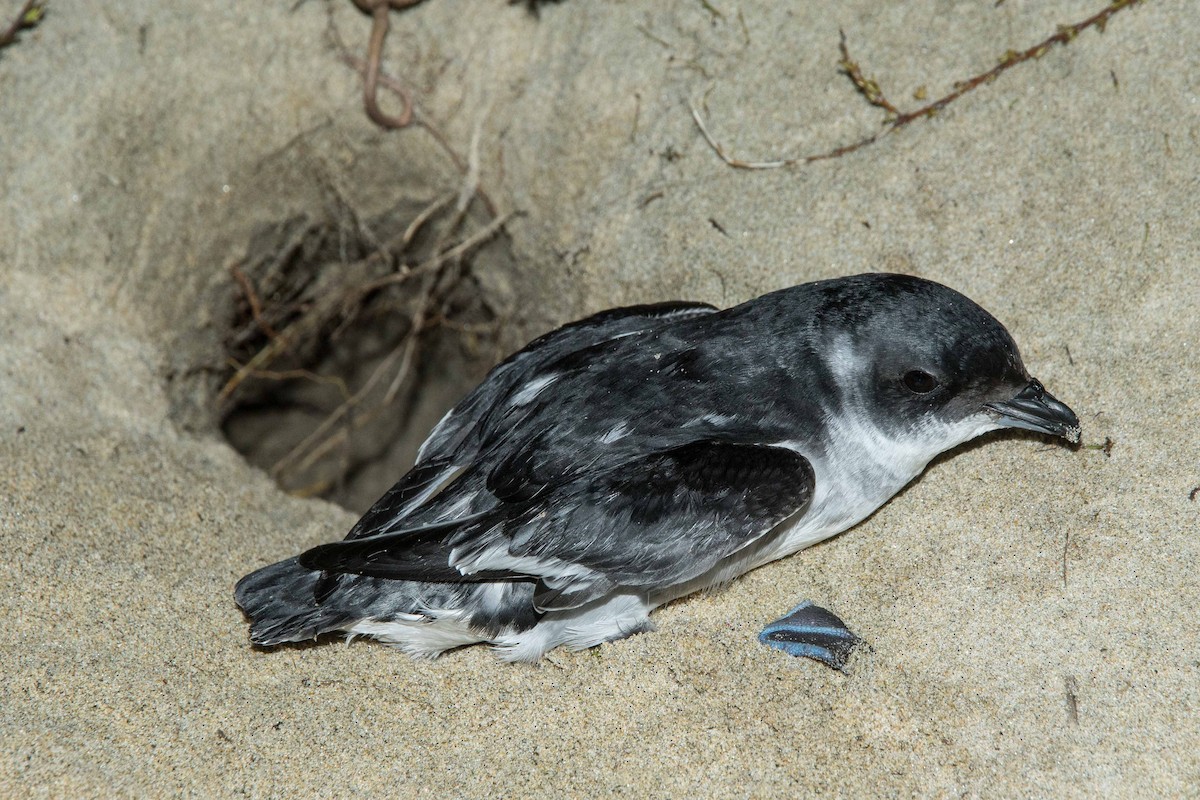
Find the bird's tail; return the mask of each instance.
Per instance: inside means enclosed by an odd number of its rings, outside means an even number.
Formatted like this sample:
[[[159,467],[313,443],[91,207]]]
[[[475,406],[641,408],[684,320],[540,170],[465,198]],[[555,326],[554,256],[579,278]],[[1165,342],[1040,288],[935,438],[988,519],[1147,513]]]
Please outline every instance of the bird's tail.
[[[431,657],[458,646],[523,632],[536,626],[542,615],[533,606],[534,583],[530,581],[504,582],[424,582],[397,580],[350,574],[334,575],[334,580],[322,579],[323,572],[302,567],[296,557],[261,568],[241,579],[235,589],[235,601],[251,619],[251,642],[262,647],[308,640],[333,631],[355,631],[400,647],[414,656]]]
[[[261,568],[242,578],[235,587],[235,601],[251,619],[251,639],[254,644],[265,647],[315,638],[324,633],[344,629],[368,615],[367,609],[357,608],[352,604],[316,600],[316,589],[322,573],[301,567],[296,557]]]

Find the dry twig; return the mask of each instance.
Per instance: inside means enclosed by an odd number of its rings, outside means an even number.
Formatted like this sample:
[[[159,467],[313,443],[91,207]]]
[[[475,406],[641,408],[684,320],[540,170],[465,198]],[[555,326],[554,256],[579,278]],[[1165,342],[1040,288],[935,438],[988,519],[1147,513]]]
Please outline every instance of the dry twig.
[[[446,264],[462,257],[475,248],[493,238],[514,215],[510,213],[496,218],[486,226],[457,244],[413,268],[383,276],[361,287],[364,294],[370,294],[386,286],[403,283],[414,277],[434,272]]]
[[[1060,25],[1055,33],[1024,51],[1006,51],[995,67],[955,84],[953,90],[939,99],[906,113],[887,99],[877,81],[868,77],[850,55],[843,31],[839,47],[842,55],[839,66],[870,104],[882,108],[887,114],[881,131],[854,142],[818,154],[761,161],[751,161],[732,156],[709,132],[702,117],[694,104],[690,105],[692,116],[703,137],[719,158],[731,167],[750,170],[773,169],[801,165],[843,156],[873,144],[885,136],[895,132],[917,120],[932,117],[962,96],[995,79],[1008,70],[1022,63],[1040,58],[1054,46],[1067,44],[1090,27],[1103,32],[1110,18],[1120,11],[1137,4],[1143,0],[1114,0],[1108,6],[1082,21],[1069,25]]]
[[[28,0],[24,4],[7,29],[0,33],[0,48],[4,48],[16,42],[22,30],[32,28],[41,22],[45,15],[45,0]]]
[[[283,371],[261,370],[254,370],[250,372],[250,377],[266,380],[277,381],[284,381],[296,379],[302,379],[334,386],[344,398],[349,399],[351,395],[345,381],[338,376],[322,375],[306,369],[297,368]],[[239,370],[244,367],[232,358],[227,361],[232,368]]]
[[[404,339],[376,368],[358,391],[349,397],[322,421],[314,430],[292,449],[271,468],[270,473],[276,477],[304,455],[305,459],[296,465],[297,472],[305,469],[327,452],[344,434],[328,441],[322,441],[330,430],[367,397],[390,368],[408,347],[409,340],[415,340],[414,331],[410,332]]]
[[[389,14],[392,9],[401,10],[418,4],[422,0],[351,0],[361,11],[372,17],[372,27],[369,41],[367,58],[364,70],[364,105],[367,115],[377,124],[386,129],[397,129],[406,127],[412,122],[413,106],[410,93],[402,86],[389,86],[401,97],[403,108],[399,115],[391,116],[382,111],[378,104],[377,94],[383,46],[389,29]]]
[[[248,378],[264,370],[272,361],[286,350],[289,342],[289,337],[285,335],[278,335],[269,341],[268,345],[259,350],[248,362],[238,367],[236,372],[229,379],[219,392],[217,398],[218,405],[224,405],[243,382]]]
[[[259,328],[268,338],[273,339],[277,338],[278,334],[270,324],[263,317],[261,302],[251,280],[239,266],[235,263],[229,266],[229,271],[241,289],[249,305],[253,319]]]

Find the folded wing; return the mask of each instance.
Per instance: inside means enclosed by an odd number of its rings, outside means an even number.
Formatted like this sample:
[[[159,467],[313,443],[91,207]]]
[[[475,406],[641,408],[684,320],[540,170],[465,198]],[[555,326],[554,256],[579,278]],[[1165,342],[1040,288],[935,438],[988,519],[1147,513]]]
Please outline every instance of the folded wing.
[[[301,555],[300,564],[311,569],[395,579],[450,582],[512,580],[537,581],[535,604],[540,611],[562,610],[581,606],[622,586],[633,589],[679,585],[703,574],[723,559],[761,538],[783,521],[804,512],[811,500],[815,480],[810,463],[802,455],[782,447],[705,439],[639,457],[599,472],[579,474],[552,485],[527,487],[505,485],[508,499],[468,518],[319,546]]]
[[[348,538],[357,538],[395,531],[403,527],[405,517],[456,476],[459,471],[477,458],[482,444],[492,438],[496,427],[505,422],[503,415],[512,411],[510,400],[538,382],[547,366],[572,353],[617,338],[637,334],[668,321],[714,313],[717,309],[709,304],[692,302],[663,302],[608,310],[558,328],[539,337],[495,367],[481,384],[451,410],[432,431],[421,449],[414,468],[372,506],[348,534]]]

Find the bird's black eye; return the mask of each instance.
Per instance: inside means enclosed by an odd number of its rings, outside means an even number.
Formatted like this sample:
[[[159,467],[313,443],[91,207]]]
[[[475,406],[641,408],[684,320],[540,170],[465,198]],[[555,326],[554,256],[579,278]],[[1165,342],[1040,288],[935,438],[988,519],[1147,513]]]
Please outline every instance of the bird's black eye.
[[[903,383],[907,389],[917,394],[927,394],[938,388],[939,384],[936,378],[927,372],[920,370],[910,370],[903,377]]]

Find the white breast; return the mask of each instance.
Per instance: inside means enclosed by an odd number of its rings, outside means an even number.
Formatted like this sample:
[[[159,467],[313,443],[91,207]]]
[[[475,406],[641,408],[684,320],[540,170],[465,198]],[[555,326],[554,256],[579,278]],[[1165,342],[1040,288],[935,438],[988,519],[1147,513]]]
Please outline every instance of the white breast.
[[[921,473],[934,457],[997,426],[991,417],[981,414],[950,424],[932,422],[918,430],[902,436],[886,433],[872,423],[865,414],[850,414],[829,425],[830,443],[825,457],[812,458],[816,482],[813,500],[808,511],[782,536],[766,561],[785,556],[844,531],[860,522],[884,504]],[[801,445],[793,443],[780,443],[802,453]]]

